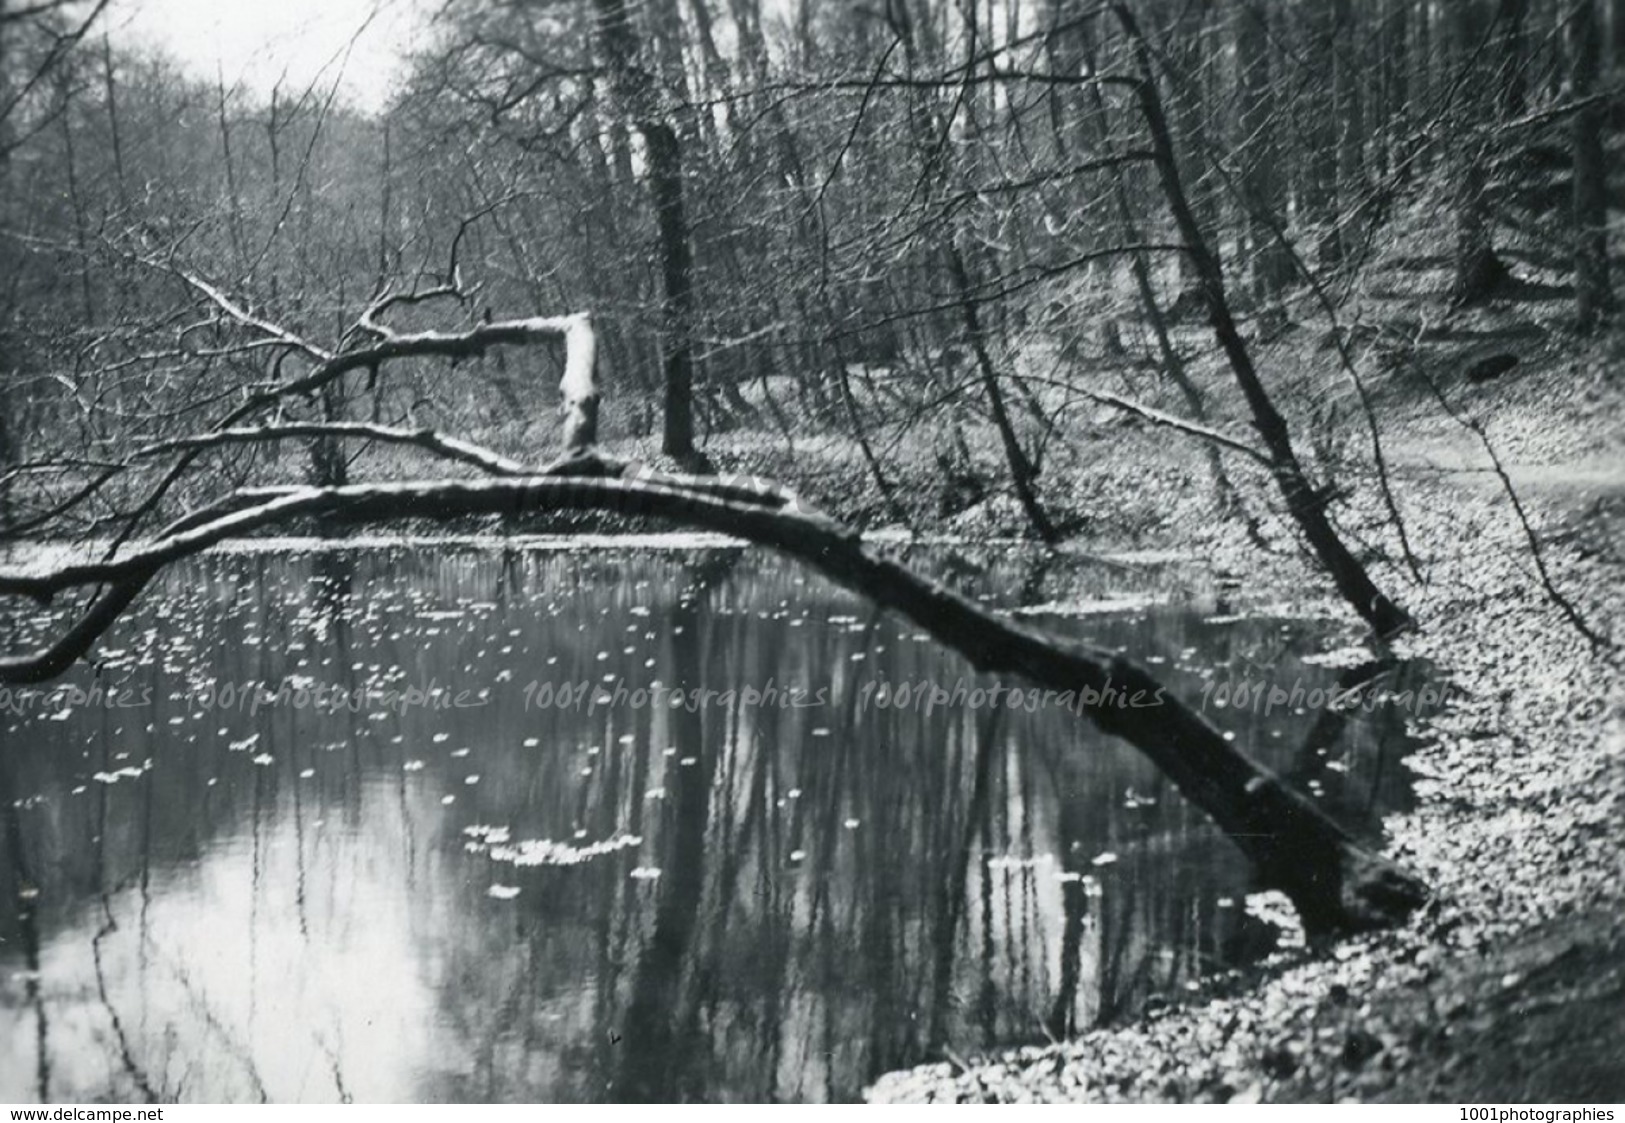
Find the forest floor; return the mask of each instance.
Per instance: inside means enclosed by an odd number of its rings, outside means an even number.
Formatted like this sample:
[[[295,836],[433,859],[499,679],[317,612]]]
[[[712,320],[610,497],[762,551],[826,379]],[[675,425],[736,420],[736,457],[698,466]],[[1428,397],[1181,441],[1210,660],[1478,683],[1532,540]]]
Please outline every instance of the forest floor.
[[[1427,584],[1412,582],[1389,548],[1367,547],[1382,582],[1418,615],[1423,629],[1394,646],[1397,654],[1427,656],[1450,678],[1454,702],[1418,728],[1425,746],[1410,758],[1419,807],[1388,821],[1388,853],[1429,880],[1436,896],[1405,928],[1310,951],[1279,953],[1238,983],[1223,981],[1177,1005],[1064,1043],[887,1074],[868,1093],[875,1101],[1412,1101],[1498,1103],[1625,1101],[1625,694],[1621,652],[1592,645],[1545,593],[1537,578],[1523,528],[1476,436],[1416,403],[1383,413],[1396,494]],[[1509,383],[1480,389],[1475,403],[1523,503],[1554,586],[1572,601],[1591,630],[1625,641],[1625,458],[1619,441],[1620,388],[1611,370],[1615,343],[1581,355],[1555,348]],[[1234,569],[1281,581],[1301,560],[1217,542],[1205,525],[1199,541],[1181,541],[1175,526],[1155,536],[1164,545],[1193,547]],[[1384,512],[1368,486],[1340,512],[1347,532],[1367,543],[1381,539]]]

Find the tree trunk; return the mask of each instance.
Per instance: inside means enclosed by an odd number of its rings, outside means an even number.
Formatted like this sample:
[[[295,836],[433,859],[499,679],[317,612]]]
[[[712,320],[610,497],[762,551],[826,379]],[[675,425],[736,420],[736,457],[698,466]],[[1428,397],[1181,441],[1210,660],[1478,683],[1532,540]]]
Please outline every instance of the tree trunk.
[[[1625,0],[1611,0],[1610,9],[1610,35],[1612,50],[1612,66],[1617,69],[1625,66]]]
[[[1307,24],[1307,55],[1311,70],[1306,98],[1309,116],[1303,130],[1306,149],[1300,161],[1303,189],[1301,196],[1308,221],[1316,231],[1315,250],[1320,266],[1335,267],[1342,253],[1337,228],[1338,121],[1337,112],[1335,18],[1331,0],[1314,0],[1300,9],[1302,18]]]
[[[1332,0],[1328,51],[1333,69],[1333,110],[1336,138],[1336,170],[1328,248],[1323,255],[1327,261],[1341,261],[1352,251],[1349,221],[1361,211],[1361,189],[1364,167],[1364,107],[1357,75],[1360,61],[1354,30],[1351,0]]]
[[[1429,4],[1415,5],[1407,18],[1412,20],[1413,48],[1409,53],[1411,68],[1409,86],[1410,104],[1420,107],[1431,106],[1436,84],[1434,61],[1437,37],[1433,25],[1433,6]],[[1405,155],[1415,154],[1416,171],[1423,172],[1431,166],[1432,147],[1423,136],[1407,138]]]
[[[121,127],[118,103],[117,84],[109,37],[104,28],[102,46],[102,71],[104,99],[109,129],[109,137],[118,198],[121,204],[128,206],[129,202],[126,178]]]
[[[645,123],[640,128],[649,150],[649,173],[659,232],[664,293],[662,327],[665,409],[662,450],[683,465],[693,467],[699,455],[694,442],[693,372],[692,330],[694,313],[693,270],[683,182],[681,146],[675,130],[665,123]]]
[[[1130,256],[1130,270],[1138,293],[1143,314],[1157,348],[1164,371],[1183,397],[1192,417],[1199,422],[1207,421],[1205,401],[1201,392],[1189,376],[1184,360],[1173,342],[1151,278],[1150,265],[1144,252],[1136,249]],[[1142,241],[1142,231],[1134,210],[1122,167],[1114,166],[1111,170],[1112,188],[1120,235],[1124,243],[1133,245]],[[1204,449],[1217,500],[1223,510],[1240,510],[1240,497],[1224,469],[1218,447],[1206,441]],[[1104,123],[1106,112],[1105,100],[1098,84],[1091,84],[1089,89],[1097,119]],[[1103,127],[1096,142],[1106,151],[1107,137]],[[1270,248],[1281,248],[1271,232],[1266,232]],[[1246,21],[1246,13],[1238,16]]]
[[[595,0],[599,42],[621,112],[644,139],[647,149],[649,184],[658,227],[663,291],[661,325],[661,342],[665,400],[662,450],[687,469],[702,469],[706,465],[694,442],[693,369],[693,267],[683,179],[682,146],[676,130],[660,111],[652,76],[638,63],[639,42],[623,0]]]
[[[1010,417],[987,344],[987,331],[974,295],[975,286],[960,240],[959,221],[950,215],[945,221],[944,261],[955,289],[958,317],[973,357],[1019,503],[1038,537],[1046,543],[1054,543],[1059,536],[1041,503],[1033,483],[1038,473],[1021,445]],[[940,198],[956,181],[957,170],[952,145],[938,141],[949,133],[949,125],[933,95],[918,91],[910,102],[911,140],[922,165],[920,179],[929,200]],[[913,75],[921,54],[935,58],[939,48],[934,39],[919,30],[901,1],[893,8],[894,28],[901,41],[909,73]],[[926,44],[923,53],[915,38],[918,33]]]
[[[1454,146],[1455,212],[1456,229],[1453,279],[1449,297],[1456,306],[1472,305],[1491,296],[1508,279],[1505,267],[1494,251],[1487,184],[1488,141],[1483,122],[1490,104],[1481,68],[1472,58],[1476,37],[1482,33],[1482,0],[1453,0],[1448,6],[1450,22],[1448,55],[1454,62],[1461,91],[1458,135]]]
[[[1273,300],[1291,283],[1294,273],[1290,252],[1275,235],[1276,226],[1285,222],[1279,165],[1280,151],[1276,138],[1275,101],[1270,80],[1268,11],[1264,6],[1244,1],[1232,16],[1235,27],[1243,159],[1242,186],[1248,215],[1248,230],[1252,254],[1251,266],[1254,293],[1262,304]]]
[[[59,112],[64,151],[64,164],[66,193],[71,205],[83,322],[86,326],[96,323],[96,312],[91,281],[91,256],[88,251],[89,235],[85,201],[80,190],[73,122],[74,114],[66,71],[59,72],[58,95],[61,101]]]
[[[951,237],[946,251],[951,276],[959,295],[966,336],[971,347],[993,420],[999,434],[1018,500],[1035,531],[1045,544],[1054,544],[1058,538],[1058,533],[1039,500],[1033,482],[1038,473],[1023,449],[1013,427],[989,352],[961,250]]]
[[[343,486],[348,483],[348,459],[340,441],[332,437],[318,436],[311,441],[310,450],[313,485],[319,487]],[[345,412],[343,380],[337,380],[322,387],[318,396],[322,419],[327,423],[343,422]]]
[[[1397,170],[1408,153],[1409,147],[1404,138],[1409,125],[1409,65],[1410,47],[1409,24],[1412,14],[1410,0],[1385,0],[1381,9],[1383,24],[1378,47],[1381,58],[1381,109],[1379,118],[1372,124],[1372,134],[1380,138],[1382,171],[1385,176]]]
[[[1174,219],[1197,272],[1200,290],[1216,337],[1248,403],[1256,428],[1271,456],[1273,473],[1289,512],[1345,600],[1384,638],[1412,628],[1411,617],[1381,592],[1332,527],[1326,513],[1327,498],[1310,484],[1291,442],[1288,427],[1263,386],[1231,314],[1220,265],[1195,218],[1180,181],[1167,122],[1152,77],[1149,53],[1132,14],[1121,3],[1112,6],[1135,45],[1141,78],[1132,81],[1150,132],[1155,164]]]
[[[1167,33],[1171,55],[1179,70],[1176,81],[1171,84],[1173,119],[1171,126],[1178,141],[1181,180],[1190,186],[1190,203],[1197,220],[1209,229],[1217,229],[1219,205],[1215,177],[1208,164],[1205,137],[1213,119],[1209,116],[1210,99],[1205,96],[1209,65],[1205,27],[1206,3],[1181,3],[1175,5]],[[1179,264],[1180,288],[1175,300],[1188,289],[1200,284],[1199,278],[1188,276],[1186,259],[1175,258]]]
[[[1577,328],[1583,332],[1591,332],[1613,307],[1607,248],[1607,167],[1602,139],[1604,108],[1593,104],[1573,115],[1573,168],[1574,284]],[[1597,82],[1599,48],[1596,3],[1592,0],[1578,0],[1569,28],[1569,44],[1572,98],[1578,103],[1593,95]]]

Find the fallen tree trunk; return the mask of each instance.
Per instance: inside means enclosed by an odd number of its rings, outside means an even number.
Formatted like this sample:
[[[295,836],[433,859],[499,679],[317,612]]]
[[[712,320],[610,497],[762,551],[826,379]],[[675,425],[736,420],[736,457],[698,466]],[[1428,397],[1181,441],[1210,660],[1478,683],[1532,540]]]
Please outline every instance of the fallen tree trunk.
[[[300,517],[333,515],[347,520],[444,519],[476,515],[521,517],[549,511],[594,510],[659,518],[739,537],[795,557],[836,581],[906,616],[985,672],[1016,675],[1059,694],[1082,692],[1082,709],[1098,727],[1131,743],[1167,773],[1186,797],[1209,814],[1255,864],[1263,885],[1282,890],[1294,901],[1308,931],[1333,932],[1374,928],[1398,922],[1426,898],[1422,884],[1359,844],[1306,799],[1225,739],[1219,731],[1135,663],[1016,624],[881,555],[853,531],[755,483],[738,487],[712,477],[657,476],[608,461],[582,461],[575,470],[598,466],[605,476],[550,476],[292,489],[269,501],[181,532],[112,562],[89,563],[37,576],[0,574],[0,591],[45,597],[61,588],[109,581],[118,588],[224,540]],[[27,659],[0,661],[0,679],[15,682]]]
[[[240,492],[173,525],[154,541],[114,559],[70,564],[40,573],[0,572],[0,593],[46,599],[68,588],[107,587],[75,629],[42,652],[0,659],[0,682],[36,681],[59,674],[90,646],[162,567],[233,538],[298,519],[335,516],[348,520],[453,520],[478,515],[516,519],[551,511],[603,511],[660,519],[738,537],[794,557],[841,584],[905,615],[983,672],[1015,676],[1054,693],[1053,703],[1071,702],[1099,728],[1136,746],[1170,777],[1186,798],[1205,811],[1252,861],[1262,885],[1287,893],[1311,934],[1334,934],[1398,924],[1427,897],[1422,883],[1361,844],[1276,775],[1226,740],[1224,735],[1132,660],[1024,627],[889,559],[849,528],[801,504],[794,495],[772,483],[746,477],[672,475],[579,452],[527,476],[507,476],[512,464],[494,454],[474,455],[467,444],[423,437],[417,443],[473,463],[485,462],[500,478],[265,489]],[[593,379],[579,377],[566,387],[566,418],[576,418],[597,395]],[[570,443],[579,447],[584,426],[571,424]],[[566,343],[591,345],[586,333],[576,333]]]

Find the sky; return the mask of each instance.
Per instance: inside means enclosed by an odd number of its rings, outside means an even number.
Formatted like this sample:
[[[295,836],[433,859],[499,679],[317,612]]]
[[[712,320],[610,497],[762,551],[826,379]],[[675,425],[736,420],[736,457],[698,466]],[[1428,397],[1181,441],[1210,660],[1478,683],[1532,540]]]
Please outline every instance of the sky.
[[[350,54],[343,66],[341,96],[362,109],[377,109],[386,101],[392,84],[401,73],[404,55],[424,40],[429,0],[116,0],[105,15],[107,32],[116,45],[159,47],[197,76],[211,81],[221,72],[229,86],[241,81],[247,90],[264,96],[281,78],[287,88],[302,90],[328,66],[322,86],[339,74],[339,63],[348,45]]]

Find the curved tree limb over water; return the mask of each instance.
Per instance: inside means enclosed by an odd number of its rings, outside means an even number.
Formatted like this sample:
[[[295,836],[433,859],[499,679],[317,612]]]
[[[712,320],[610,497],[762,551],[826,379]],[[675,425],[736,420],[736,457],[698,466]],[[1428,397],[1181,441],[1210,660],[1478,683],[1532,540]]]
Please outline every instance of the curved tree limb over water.
[[[570,321],[564,410],[568,456],[550,465],[512,476],[513,462],[448,438],[422,437],[415,441],[436,452],[455,447],[460,459],[482,464],[495,478],[243,490],[173,523],[149,542],[110,559],[69,563],[49,570],[0,572],[0,594],[46,600],[67,589],[101,586],[103,591],[76,625],[44,650],[0,659],[0,682],[38,682],[59,675],[87,652],[162,568],[224,541],[314,515],[359,520],[455,520],[478,515],[517,520],[543,512],[591,510],[650,517],[730,535],[777,550],[912,620],[981,671],[1014,676],[1044,689],[1096,699],[1080,708],[1098,728],[1133,744],[1167,774],[1185,796],[1211,816],[1253,863],[1262,884],[1288,894],[1310,933],[1333,934],[1398,924],[1428,897],[1421,882],[1359,843],[1308,800],[1252,758],[1132,660],[1015,623],[886,557],[853,530],[801,504],[793,494],[770,482],[739,477],[666,474],[600,457],[590,450],[598,403],[590,323],[583,317]],[[340,427],[339,436],[378,436]]]

